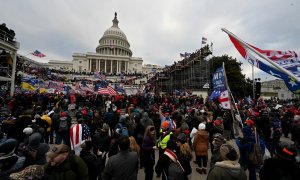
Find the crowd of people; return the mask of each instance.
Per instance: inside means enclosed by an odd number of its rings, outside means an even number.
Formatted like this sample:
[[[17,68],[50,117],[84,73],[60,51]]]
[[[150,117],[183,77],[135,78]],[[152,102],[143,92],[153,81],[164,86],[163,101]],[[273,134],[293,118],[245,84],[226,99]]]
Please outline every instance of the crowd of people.
[[[0,157],[0,179],[74,179],[132,180],[137,179],[138,171],[144,171],[145,180],[160,178],[164,180],[189,180],[192,173],[198,173],[206,176],[208,180],[229,179],[245,180],[266,179],[298,179],[300,175],[300,169],[298,156],[300,145],[300,113],[297,101],[280,102],[275,99],[268,101],[259,100],[249,102],[247,98],[239,100],[236,104],[237,110],[232,111],[222,109],[218,103],[196,96],[155,95],[143,94],[129,96],[125,95],[111,97],[107,96],[72,94],[54,94],[25,93],[17,94],[12,97],[4,97],[4,102],[1,106]],[[289,138],[292,143],[281,141],[282,137]],[[191,163],[195,163],[197,167],[193,169]],[[282,107],[275,106],[282,103]]]

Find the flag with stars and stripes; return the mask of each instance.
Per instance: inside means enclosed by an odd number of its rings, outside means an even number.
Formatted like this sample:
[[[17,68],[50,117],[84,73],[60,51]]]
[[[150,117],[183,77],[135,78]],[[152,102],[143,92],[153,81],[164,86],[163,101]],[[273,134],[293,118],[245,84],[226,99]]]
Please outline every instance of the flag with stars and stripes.
[[[230,39],[236,48],[245,60],[252,65],[265,72],[277,78],[282,79],[285,83],[288,89],[294,93],[300,93],[300,82],[294,78],[300,79],[300,62],[297,53],[293,51],[284,51],[264,50],[260,49],[249,44],[244,42],[245,44],[242,43],[237,39],[231,35],[226,32],[229,36]],[[271,62],[277,64],[277,67],[270,63]],[[265,57],[268,61],[263,58],[261,57]],[[292,75],[296,77],[292,77]]]
[[[70,135],[71,145],[72,149],[74,149],[84,143],[85,141],[90,139],[90,130],[88,126],[84,124],[76,124],[75,126],[71,127],[70,131]]]

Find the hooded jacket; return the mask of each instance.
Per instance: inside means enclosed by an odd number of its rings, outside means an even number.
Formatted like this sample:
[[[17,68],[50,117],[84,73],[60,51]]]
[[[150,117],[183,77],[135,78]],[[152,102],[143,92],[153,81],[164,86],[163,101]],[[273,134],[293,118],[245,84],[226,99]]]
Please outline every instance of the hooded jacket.
[[[245,172],[241,167],[239,163],[235,161],[231,161],[227,160],[226,161],[216,162],[215,166],[211,169],[207,177],[207,180],[247,180],[247,176]]]

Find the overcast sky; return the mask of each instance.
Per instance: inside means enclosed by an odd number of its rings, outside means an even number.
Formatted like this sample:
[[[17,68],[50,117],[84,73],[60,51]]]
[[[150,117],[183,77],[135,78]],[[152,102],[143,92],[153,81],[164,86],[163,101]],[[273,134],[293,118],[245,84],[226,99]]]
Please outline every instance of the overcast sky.
[[[201,47],[202,37],[206,37],[208,43],[213,43],[213,56],[220,56],[226,54],[244,62],[225,33],[220,28],[226,28],[247,42],[262,49],[287,50],[293,50],[300,54],[300,2],[295,0],[147,0],[28,0],[7,0],[0,3],[0,23],[6,23],[7,27],[14,30],[21,47],[19,53],[35,60],[41,61],[56,60],[63,60],[72,61],[72,53],[79,53],[94,52],[105,30],[111,27],[115,12],[118,12],[119,27],[125,33],[130,44],[133,56],[143,58],[145,64],[170,65],[175,61],[180,60],[179,53],[192,52]],[[48,56],[43,59],[36,58],[27,54],[37,49]],[[245,63],[242,67],[243,73],[251,77],[251,66]],[[256,75],[265,80],[273,79],[259,70],[255,70]]]

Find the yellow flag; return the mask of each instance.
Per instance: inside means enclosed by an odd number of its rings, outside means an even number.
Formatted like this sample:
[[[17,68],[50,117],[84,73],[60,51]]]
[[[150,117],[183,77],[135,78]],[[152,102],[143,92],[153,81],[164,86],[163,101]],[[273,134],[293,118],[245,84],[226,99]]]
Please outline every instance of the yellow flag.
[[[24,82],[23,81],[21,87],[26,90],[28,90],[35,91],[36,89],[36,88],[28,83]]]

